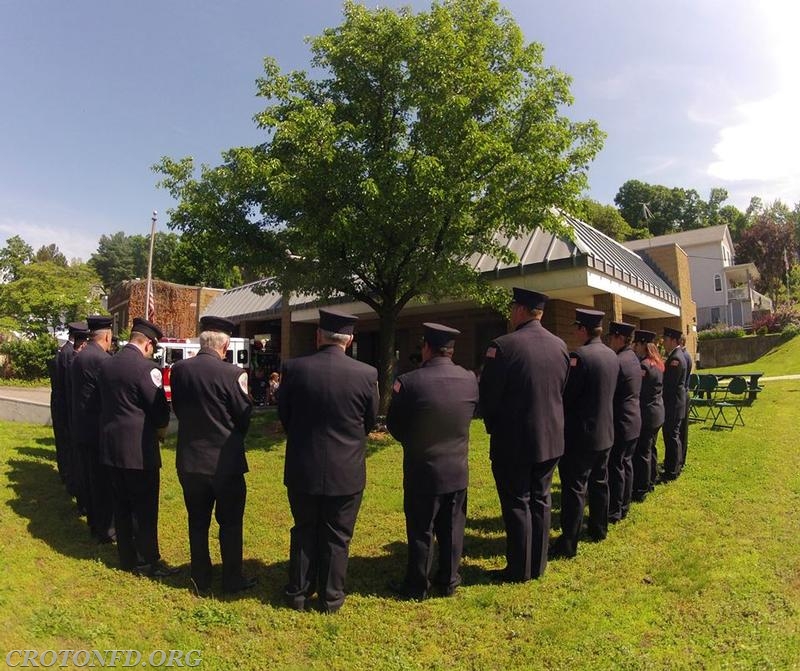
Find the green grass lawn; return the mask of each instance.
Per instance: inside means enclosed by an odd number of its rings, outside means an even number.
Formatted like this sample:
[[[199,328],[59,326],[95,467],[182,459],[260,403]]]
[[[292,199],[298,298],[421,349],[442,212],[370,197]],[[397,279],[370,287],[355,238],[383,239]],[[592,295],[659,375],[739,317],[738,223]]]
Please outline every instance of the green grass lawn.
[[[762,356],[757,361],[738,365],[699,370],[700,373],[729,373],[754,372],[763,372],[765,376],[778,376],[792,374],[800,374],[800,337],[795,337],[782,343]]]
[[[160,537],[165,560],[184,567],[181,575],[158,582],[119,571],[114,546],[94,546],[57,479],[50,429],[0,422],[0,536],[5,540],[0,559],[0,656],[13,649],[137,649],[146,655],[157,649],[201,650],[204,669],[800,669],[800,446],[796,440],[800,381],[769,383],[755,406],[744,411],[746,426],[729,433],[692,425],[687,469],[678,481],[661,486],[600,544],[582,543],[576,560],[552,562],[542,580],[520,585],[490,586],[482,571],[503,566],[504,536],[487,456],[487,438],[479,422],[473,426],[464,585],[453,598],[411,603],[395,601],[384,586],[389,578],[401,576],[405,558],[400,447],[392,441],[371,443],[365,497],[352,546],[347,603],[337,616],[294,612],[282,606],[291,520],[282,481],[284,443],[271,415],[261,415],[250,436],[245,541],[246,570],[261,579],[255,591],[234,597],[198,598],[190,590],[185,512],[174,468],[174,441],[166,445],[162,475]]]

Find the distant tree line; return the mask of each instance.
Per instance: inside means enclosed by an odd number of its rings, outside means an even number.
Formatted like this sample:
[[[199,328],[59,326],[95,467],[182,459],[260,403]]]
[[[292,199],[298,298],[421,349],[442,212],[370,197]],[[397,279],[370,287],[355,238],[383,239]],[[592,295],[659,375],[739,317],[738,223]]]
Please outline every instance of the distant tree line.
[[[729,228],[735,248],[735,263],[754,262],[761,275],[755,288],[777,300],[800,298],[800,268],[798,264],[798,252],[800,248],[800,202],[791,207],[779,200],[766,204],[758,197],[753,197],[745,212],[726,202],[729,194],[724,188],[712,188],[706,201],[695,190],[651,184],[630,179],[621,186],[614,199],[615,206],[601,204],[588,198],[580,202],[575,215],[615,240],[624,241],[671,234],[725,224]]]

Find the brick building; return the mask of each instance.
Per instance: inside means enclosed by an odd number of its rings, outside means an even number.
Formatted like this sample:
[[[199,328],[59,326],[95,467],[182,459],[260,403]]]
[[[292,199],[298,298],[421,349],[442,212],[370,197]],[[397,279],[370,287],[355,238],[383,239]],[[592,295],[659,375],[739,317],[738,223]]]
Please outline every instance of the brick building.
[[[154,279],[152,285],[155,310],[155,321],[162,329],[165,335],[169,337],[184,338],[196,336],[200,317],[211,302],[225,291],[220,289],[182,285]],[[145,316],[146,289],[147,285],[146,280],[131,280],[122,282],[108,297],[108,311],[112,315],[114,335],[131,328],[134,317]]]

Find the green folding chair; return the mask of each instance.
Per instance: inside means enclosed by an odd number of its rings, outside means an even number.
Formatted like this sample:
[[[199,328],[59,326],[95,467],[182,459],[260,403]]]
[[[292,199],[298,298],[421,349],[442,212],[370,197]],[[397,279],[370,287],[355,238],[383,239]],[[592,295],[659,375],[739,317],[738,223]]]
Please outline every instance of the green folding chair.
[[[689,400],[690,405],[689,420],[698,421],[704,422],[713,416],[713,409],[718,382],[716,376],[709,374],[700,374],[693,394]]]
[[[737,425],[745,426],[741,412],[748,402],[749,385],[745,379],[737,376],[730,380],[725,393],[723,397],[715,402],[713,409],[713,414],[714,420],[711,428],[727,428],[732,430]]]

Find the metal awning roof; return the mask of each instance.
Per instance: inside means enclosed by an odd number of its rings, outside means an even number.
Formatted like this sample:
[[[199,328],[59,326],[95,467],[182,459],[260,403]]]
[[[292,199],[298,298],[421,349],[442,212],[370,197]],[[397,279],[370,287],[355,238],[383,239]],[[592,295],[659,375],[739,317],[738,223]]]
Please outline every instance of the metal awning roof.
[[[612,277],[674,305],[680,305],[680,299],[671,286],[639,255],[584,222],[564,213],[560,213],[564,223],[574,230],[574,241],[561,238],[554,234],[538,228],[525,235],[510,240],[499,236],[495,239],[512,249],[519,258],[517,263],[510,264],[501,262],[487,255],[475,255],[469,260],[473,267],[483,273],[500,277],[582,266],[586,266]]]
[[[520,258],[517,263],[510,264],[502,262],[486,254],[475,254],[468,260],[474,269],[488,276],[499,278],[570,268],[585,267],[612,278],[672,305],[680,306],[680,298],[664,279],[636,253],[585,223],[564,213],[560,213],[565,224],[574,230],[574,240],[564,239],[538,228],[524,235],[514,238],[499,236],[495,239],[511,249]],[[277,292],[265,290],[270,280],[264,279],[225,291],[204,310],[204,315],[211,314],[227,318],[235,322],[279,317],[282,306],[282,296]],[[291,295],[290,307],[310,306],[318,299],[314,295]]]

